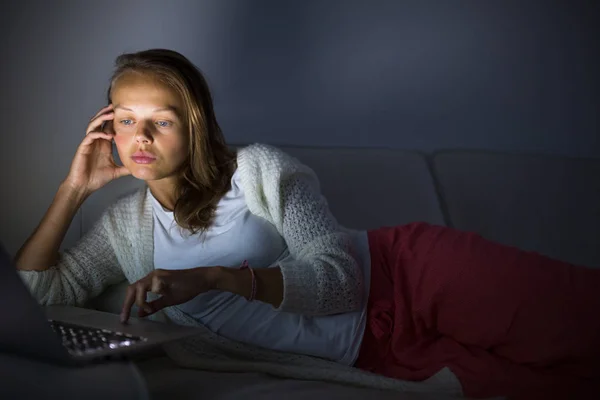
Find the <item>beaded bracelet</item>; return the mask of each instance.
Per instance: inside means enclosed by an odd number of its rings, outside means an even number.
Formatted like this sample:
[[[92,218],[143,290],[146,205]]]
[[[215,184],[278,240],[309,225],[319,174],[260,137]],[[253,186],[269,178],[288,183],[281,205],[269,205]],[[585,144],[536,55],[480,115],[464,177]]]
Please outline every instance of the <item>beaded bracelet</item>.
[[[244,261],[240,267],[240,269],[247,269],[250,271],[252,279],[251,293],[249,298],[248,299],[250,302],[255,300],[256,296],[257,289],[257,285],[255,273],[253,269],[249,267],[247,260],[244,260]]]

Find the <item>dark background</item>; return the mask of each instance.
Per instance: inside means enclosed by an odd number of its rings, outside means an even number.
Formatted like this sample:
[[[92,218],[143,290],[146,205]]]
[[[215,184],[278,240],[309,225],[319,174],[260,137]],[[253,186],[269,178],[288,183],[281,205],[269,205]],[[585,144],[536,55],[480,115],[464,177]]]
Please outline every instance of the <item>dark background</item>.
[[[507,152],[548,154],[600,158],[599,112],[600,100],[600,27],[600,1],[474,0],[338,0],[40,1],[28,0],[3,3],[0,30],[2,95],[0,99],[2,130],[0,137],[0,176],[3,188],[0,216],[0,239],[14,249],[28,236],[44,214],[68,168],[90,117],[105,103],[104,96],[115,57],[121,53],[163,46],[182,52],[204,71],[214,92],[217,114],[230,144],[257,142],[305,146],[383,147],[429,151],[445,148],[466,148]]]

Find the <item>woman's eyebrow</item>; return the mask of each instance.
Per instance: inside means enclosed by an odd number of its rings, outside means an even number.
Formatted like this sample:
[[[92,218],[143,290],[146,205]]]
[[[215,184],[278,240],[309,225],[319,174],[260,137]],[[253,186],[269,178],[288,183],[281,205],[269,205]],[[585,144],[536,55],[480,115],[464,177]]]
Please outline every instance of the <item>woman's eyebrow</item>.
[[[178,109],[175,106],[169,105],[168,106],[154,109],[153,112],[167,111],[171,111],[179,115]]]
[[[174,114],[180,115],[179,111],[178,111],[177,107],[171,105],[167,105],[167,106],[153,109],[152,112],[170,111],[176,113]],[[127,111],[134,112],[132,109],[119,105],[115,105],[113,109],[121,109]]]

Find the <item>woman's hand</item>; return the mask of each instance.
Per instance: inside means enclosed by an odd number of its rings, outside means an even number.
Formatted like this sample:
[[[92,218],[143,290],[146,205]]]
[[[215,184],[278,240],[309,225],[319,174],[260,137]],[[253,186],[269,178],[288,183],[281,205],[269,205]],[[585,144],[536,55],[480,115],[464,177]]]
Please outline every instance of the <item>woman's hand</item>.
[[[114,131],[105,132],[101,129],[104,124],[110,125],[114,117],[113,106],[109,105],[98,112],[91,120],[87,128],[85,137],[79,146],[72,162],[70,171],[64,183],[70,187],[88,195],[99,189],[111,181],[120,177],[131,174],[131,173],[125,166],[118,166],[115,162],[112,151],[112,143],[114,136]]]
[[[143,317],[150,315],[166,307],[181,304],[189,301],[200,294],[216,288],[216,277],[220,268],[218,267],[200,267],[198,268],[179,270],[167,270],[157,269],[138,281],[130,285],[127,289],[121,316],[121,321],[126,322],[129,318],[132,306],[135,304],[139,307],[138,316]],[[151,302],[146,301],[147,292],[151,292],[160,295],[161,297]]]

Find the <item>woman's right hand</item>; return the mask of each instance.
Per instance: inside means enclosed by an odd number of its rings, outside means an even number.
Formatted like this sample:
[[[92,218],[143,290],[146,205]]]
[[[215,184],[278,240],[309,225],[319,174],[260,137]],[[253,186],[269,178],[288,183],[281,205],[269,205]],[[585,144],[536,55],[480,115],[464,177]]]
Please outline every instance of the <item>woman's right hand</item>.
[[[106,132],[102,131],[102,125],[114,119],[113,105],[109,105],[100,110],[91,120],[87,128],[85,137],[79,146],[73,159],[69,173],[65,181],[72,188],[88,195],[99,189],[114,179],[131,174],[127,167],[116,165],[112,151],[112,143],[114,136],[114,131]]]

